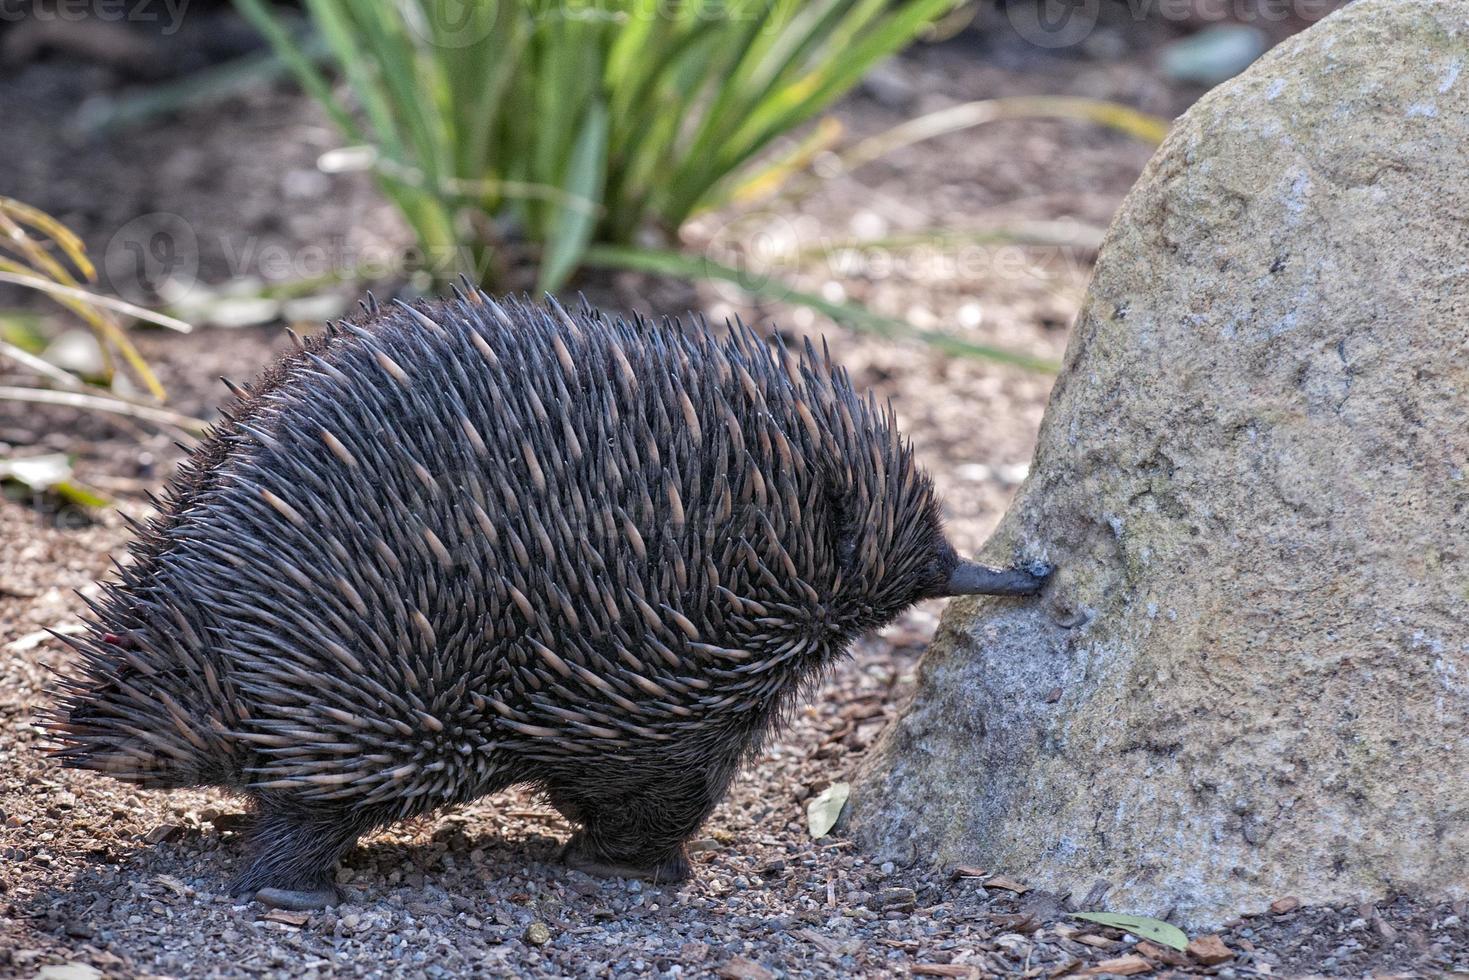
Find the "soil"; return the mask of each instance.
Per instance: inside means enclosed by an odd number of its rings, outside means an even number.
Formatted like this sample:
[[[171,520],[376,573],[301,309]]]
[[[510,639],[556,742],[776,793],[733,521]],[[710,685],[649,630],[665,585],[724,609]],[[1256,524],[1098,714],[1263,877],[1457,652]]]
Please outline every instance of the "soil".
[[[374,834],[346,858],[338,877],[348,901],[326,911],[292,914],[222,895],[246,820],[244,802],[210,791],[150,793],[52,765],[33,720],[65,649],[42,631],[70,629],[111,559],[125,560],[128,532],[115,512],[86,514],[40,499],[0,501],[0,901],[0,976],[222,976],[255,975],[791,976],[1334,975],[1469,976],[1469,910],[1399,899],[1368,908],[1294,908],[1228,925],[1216,964],[1070,917],[1072,910],[1106,908],[1106,882],[1077,881],[1067,896],[1024,888],[1025,869],[908,869],[872,864],[839,837],[811,840],[804,813],[810,798],[848,774],[901,703],[941,607],[927,604],[857,645],[809,704],[753,759],[694,844],[695,878],[679,887],[589,878],[554,862],[569,826],[530,794],[514,791]],[[776,202],[699,219],[688,240],[723,257],[740,242],[767,241],[817,249],[816,262],[773,264],[802,289],[854,300],[929,328],[1059,361],[1090,267],[1087,230],[1104,225],[1149,155],[1149,147],[1079,123],[1017,119],[919,145],[823,185],[796,208]],[[85,99],[115,93],[136,81],[124,68],[64,54],[29,62],[0,82],[0,191],[51,211],[76,229],[100,257],[130,220],[155,211],[180,216],[193,238],[187,261],[203,284],[249,275],[269,283],[297,278],[309,249],[330,242],[332,268],[344,268],[366,253],[401,256],[409,240],[401,223],[361,175],[322,176],[314,162],[337,138],[316,108],[289,87],[267,85],[104,137],[81,137],[66,124]],[[889,399],[944,496],[952,536],[962,551],[979,548],[1024,474],[1052,377],[862,334],[787,304],[752,305],[736,291],[621,273],[578,283],[601,306],[674,314],[692,308],[716,322],[735,313],[791,335],[824,334],[858,383]],[[1161,82],[1144,43],[1102,62],[960,37],[896,60],[836,111],[851,138],[963,100],[1045,92],[1105,97],[1170,116],[1198,95]],[[58,451],[75,454],[78,479],[109,494],[121,512],[139,517],[181,454],[164,432],[92,414],[0,404],[0,458]],[[286,342],[278,326],[136,335],[179,410],[207,417],[224,394],[216,377],[249,378]],[[976,232],[1038,221],[1067,221],[1078,244],[1052,248],[958,244],[914,252],[875,247],[854,254],[822,246],[853,239],[887,239],[938,228]],[[292,261],[265,264],[272,248]],[[765,258],[736,247],[758,269]]]

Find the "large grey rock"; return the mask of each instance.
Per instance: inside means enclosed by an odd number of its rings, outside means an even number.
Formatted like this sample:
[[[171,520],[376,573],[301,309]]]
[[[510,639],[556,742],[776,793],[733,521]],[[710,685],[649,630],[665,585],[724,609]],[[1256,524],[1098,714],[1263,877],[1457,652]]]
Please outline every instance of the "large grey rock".
[[[1271,52],[1182,118],[1121,209],[1109,234],[1041,432],[1032,473],[988,549],[990,559],[1048,558],[1061,569],[1045,599],[955,601],[922,665],[917,696],[859,772],[848,824],[860,841],[889,857],[985,865],[1048,887],[1087,890],[1098,878],[1112,882],[1111,908],[1157,914],[1171,907],[1198,926],[1291,894],[1310,902],[1362,900],[1400,891],[1469,898],[1469,118],[1469,1],[1360,0]]]

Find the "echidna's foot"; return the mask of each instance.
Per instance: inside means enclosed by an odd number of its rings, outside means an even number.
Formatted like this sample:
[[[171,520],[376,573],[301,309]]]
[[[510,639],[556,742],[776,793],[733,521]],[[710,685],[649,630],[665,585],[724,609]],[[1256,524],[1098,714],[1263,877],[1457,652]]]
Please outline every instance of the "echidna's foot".
[[[294,875],[280,873],[283,869],[262,867],[258,861],[229,882],[228,894],[244,901],[257,900],[271,907],[293,910],[303,910],[321,908],[340,901],[340,894],[333,881],[331,869],[317,869],[308,874]]]
[[[232,884],[231,893],[247,899],[254,898],[270,906],[298,911],[322,908],[339,901],[339,896],[333,882],[335,865],[341,855],[367,827],[351,814],[318,814],[308,817],[295,812],[266,810],[263,806],[251,835],[252,852],[250,863]]]
[[[659,884],[668,884],[686,881],[691,875],[691,867],[682,843],[663,858],[649,862],[617,857],[599,852],[582,833],[576,833],[562,851],[561,861],[571,868],[597,877],[637,878]]]
[[[308,911],[322,909],[338,903],[342,899],[339,891],[334,887],[311,890],[303,890],[272,888],[260,888],[254,895],[254,899],[270,907],[291,911]]]

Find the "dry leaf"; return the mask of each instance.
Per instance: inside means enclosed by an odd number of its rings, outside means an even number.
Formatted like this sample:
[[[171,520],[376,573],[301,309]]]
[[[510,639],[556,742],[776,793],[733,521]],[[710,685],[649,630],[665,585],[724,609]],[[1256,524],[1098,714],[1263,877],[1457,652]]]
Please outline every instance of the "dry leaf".
[[[812,800],[807,806],[808,826],[812,839],[818,839],[828,834],[835,825],[850,794],[850,783],[838,782],[833,784]]]
[[[1302,906],[1299,898],[1293,896],[1289,896],[1277,900],[1270,905],[1270,910],[1273,914],[1280,915],[1294,911]]]
[[[993,876],[982,883],[984,888],[1000,889],[1010,891],[1018,895],[1028,891],[1029,887],[1011,879],[1000,876]]]
[[[1071,973],[1080,967],[1084,962],[1080,959],[1073,957],[1065,963],[1051,971],[1048,975],[1053,980]]]
[[[797,930],[796,934],[829,955],[837,952],[840,947],[839,943],[830,937],[809,928]]]
[[[1191,965],[1191,961],[1179,951],[1146,940],[1142,940],[1137,943],[1134,951],[1152,960],[1176,967],[1183,967]]]
[[[278,923],[296,928],[302,927],[309,921],[310,913],[280,909],[273,909],[260,917],[264,920]]]
[[[1197,938],[1190,942],[1187,947],[1187,953],[1196,960],[1206,965],[1217,965],[1233,959],[1234,953],[1223,942],[1219,936],[1211,934]]]
[[[1152,940],[1180,951],[1186,948],[1188,941],[1187,935],[1178,927],[1152,917],[1110,912],[1075,912],[1072,917],[1126,931],[1139,937]]]
[[[1011,915],[995,915],[992,920],[999,928],[1009,931],[1025,935],[1033,933],[1039,928],[1041,923],[1033,913],[1020,913]]]
[[[743,957],[735,957],[719,968],[717,972],[718,976],[727,980],[774,980],[774,974],[760,964]]]
[[[160,884],[167,888],[179,897],[186,897],[189,889],[179,878],[166,874],[160,874],[154,879]]]
[[[102,976],[102,971],[88,964],[77,962],[64,963],[66,964],[43,966],[36,975],[36,980],[96,980]]]
[[[1071,937],[1074,941],[1099,949],[1108,950],[1116,948],[1120,945],[1119,941],[1109,939],[1093,934],[1085,934]]]
[[[27,652],[37,647],[43,642],[51,638],[52,630],[41,630],[28,633],[8,643],[4,648],[5,652],[18,653]],[[85,627],[78,623],[59,623],[51,628],[56,632],[65,635],[75,635],[84,631]]]
[[[147,833],[144,838],[144,842],[151,845],[155,845],[169,840],[180,829],[177,825],[169,824],[161,824],[156,826]]]
[[[1154,965],[1141,956],[1130,954],[1129,955],[1101,961],[1088,969],[1083,971],[1081,975],[1088,976],[1095,976],[1109,974],[1128,976],[1150,972],[1154,969]]]

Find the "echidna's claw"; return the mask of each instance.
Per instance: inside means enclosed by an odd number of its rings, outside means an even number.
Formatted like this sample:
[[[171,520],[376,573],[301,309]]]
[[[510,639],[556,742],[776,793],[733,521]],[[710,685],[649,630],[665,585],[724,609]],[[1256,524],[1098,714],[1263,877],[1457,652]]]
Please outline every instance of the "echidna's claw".
[[[301,890],[270,888],[262,888],[255,893],[254,899],[269,907],[292,911],[309,911],[322,909],[338,903],[341,899],[335,887],[315,890]]]
[[[578,837],[573,837],[561,853],[561,860],[570,868],[598,877],[634,878],[649,881],[655,884],[669,884],[687,881],[691,876],[691,867],[682,847],[663,860],[651,866],[635,866],[601,858],[586,853]]]

